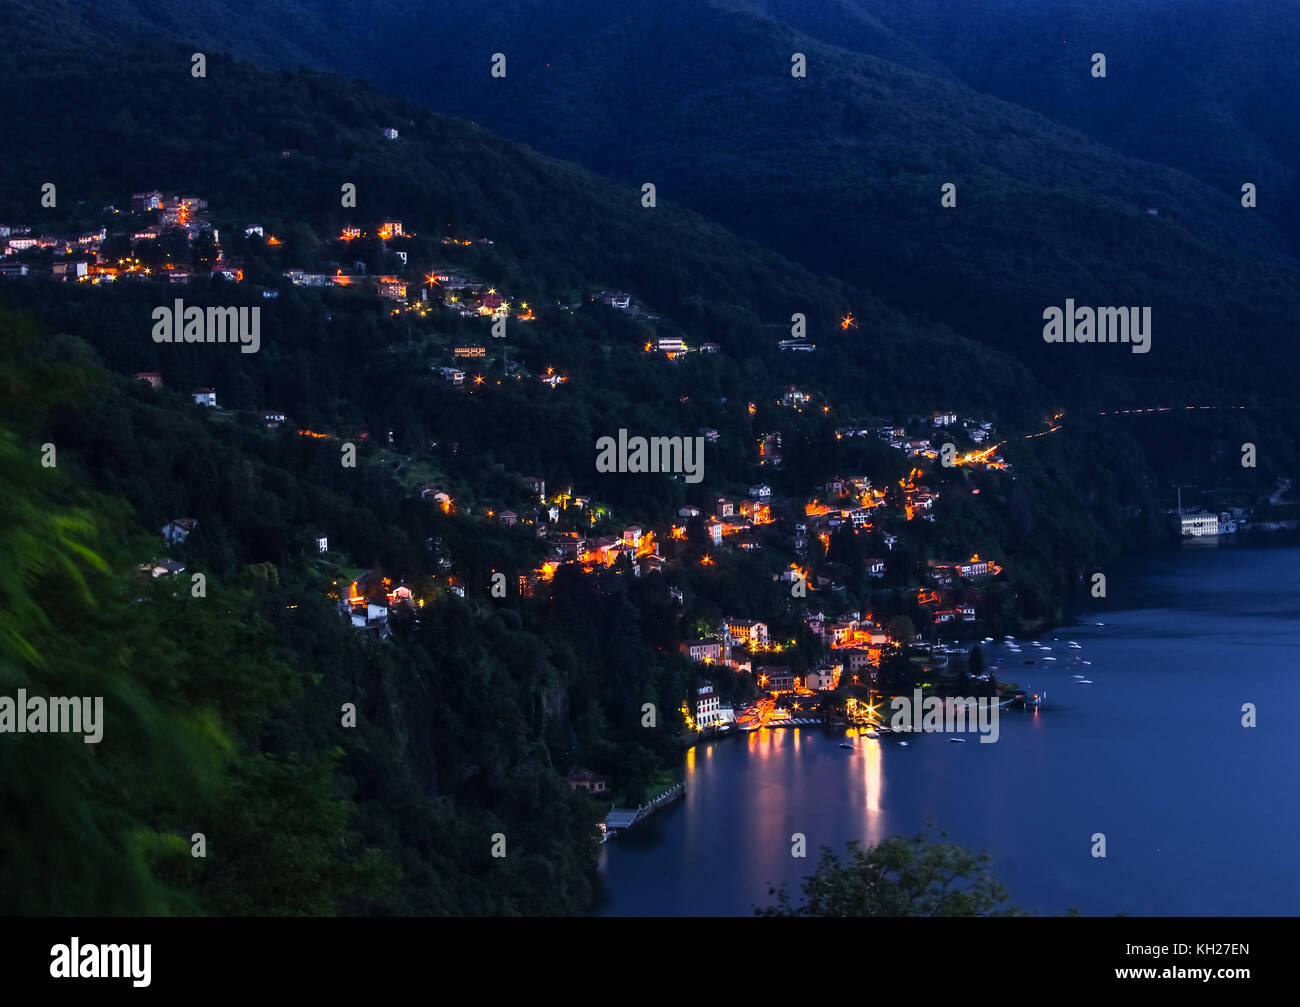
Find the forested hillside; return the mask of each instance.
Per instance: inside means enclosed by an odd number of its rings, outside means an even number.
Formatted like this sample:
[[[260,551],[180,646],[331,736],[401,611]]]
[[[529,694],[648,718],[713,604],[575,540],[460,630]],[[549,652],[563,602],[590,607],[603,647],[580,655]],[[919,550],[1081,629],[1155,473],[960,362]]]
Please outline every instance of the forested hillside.
[[[497,5],[468,0],[430,12],[408,3],[328,5],[264,4],[251,13],[214,0],[186,7],[185,16],[119,0],[111,5],[57,10],[67,31],[128,41],[151,35],[173,39],[179,59],[191,47],[227,49],[271,65],[331,65],[629,183],[655,182],[663,200],[692,207],[740,234],[911,312],[922,313],[1026,363],[1063,403],[1093,405],[1213,397],[1281,403],[1300,375],[1272,350],[1288,337],[1300,287],[1296,263],[1292,117],[1284,113],[1297,80],[1263,81],[1236,58],[1254,38],[1285,39],[1297,30],[1292,13],[1253,3],[1223,15],[1211,5],[1122,7],[1042,4],[944,7],[922,0],[905,4],[664,1],[615,7],[585,0]],[[1155,349],[1148,355],[1044,345],[1041,311],[1070,297],[1078,304],[1151,306]],[[1088,56],[1110,46],[1113,70],[1103,82],[1090,77]],[[22,30],[52,23],[55,7],[10,15]],[[1242,180],[1261,187],[1258,208],[1240,206]],[[807,55],[809,76],[797,81],[789,73],[792,52]],[[957,185],[957,207],[940,207],[940,186]],[[509,59],[505,79],[489,75],[495,51]]]
[[[816,604],[873,607],[880,619],[919,615],[914,573],[932,560],[986,553],[1008,571],[984,598],[990,631],[1051,621],[1086,570],[1165,534],[1161,512],[1179,475],[1253,494],[1297,464],[1289,424],[1274,410],[1212,411],[1141,431],[1098,412],[1108,396],[1248,394],[1218,357],[1129,372],[1132,387],[1111,387],[1113,363],[1035,376],[1023,342],[970,339],[984,333],[903,310],[907,284],[885,269],[844,269],[829,279],[690,210],[667,176],[656,208],[642,206],[640,191],[375,89],[317,71],[266,71],[213,52],[204,78],[191,77],[188,46],[87,46],[136,6],[116,3],[68,13],[75,51],[50,43],[8,49],[1,72],[10,147],[0,166],[0,220],[41,233],[99,232],[119,263],[149,256],[150,271],[60,279],[53,247],[23,249],[0,284],[0,532],[11,573],[0,589],[0,674],[13,689],[106,696],[104,742],[26,737],[1,750],[0,906],[14,913],[577,914],[596,898],[596,826],[611,802],[572,791],[564,777],[580,766],[608,775],[613,795],[634,807],[676,763],[683,713],[698,674],[677,649],[729,616],[769,618],[779,637],[818,653],[780,574],[797,559],[787,541],[834,476],[869,474],[899,535],[887,579],[869,583],[862,563],[884,541],[843,530],[808,565],[828,583]],[[925,421],[941,409],[988,421],[1010,468],[933,468],[935,522],[911,518],[914,457],[853,430]],[[541,495],[523,483],[538,474],[594,537],[660,528],[663,570],[549,564]],[[835,223],[758,174],[744,179],[722,143],[692,170],[735,175],[731,206],[782,204],[787,229],[855,256],[875,240],[855,209]],[[595,442],[618,431],[713,435],[702,480],[596,471]],[[155,342],[152,312],[174,301],[259,310],[260,348]],[[746,548],[714,549],[697,514],[673,537],[667,530],[688,511],[763,482],[786,507]],[[355,628],[341,602],[366,571],[410,590],[385,640]],[[129,205],[149,189],[200,195],[212,230],[190,243]],[[1022,329],[962,287],[995,257],[962,241],[952,237],[953,290],[927,306],[972,309],[989,329]],[[445,301],[434,276],[454,273],[528,308],[498,339],[490,318]],[[1173,288],[1190,283],[1179,233],[1166,245],[1134,247]],[[1277,325],[1278,296],[1258,303],[1256,340],[1236,343],[1243,370]],[[1084,236],[1098,205],[1091,195],[1061,205]],[[897,72],[859,57],[862,88],[898,81]],[[798,313],[817,352],[780,351]],[[355,286],[293,283],[288,271],[359,278]],[[1260,468],[1244,473],[1235,455],[1243,439],[1260,443]],[[195,522],[184,542],[164,542],[162,528],[180,517]],[[216,231],[237,280],[212,272]],[[409,290],[389,297],[360,282],[380,275]],[[905,270],[905,242],[871,252]],[[678,338],[696,352],[651,353],[656,340]],[[727,699],[753,684],[738,674],[718,681]],[[662,163],[689,165],[688,133]],[[220,406],[197,406],[190,389],[214,389]],[[326,13],[271,6],[325,27]],[[401,221],[404,233],[376,237],[379,221]],[[505,599],[488,591],[498,572],[511,584]],[[194,833],[205,835],[208,858],[190,856]],[[57,185],[57,205],[41,206],[43,183]],[[252,15],[224,27],[253,37]],[[340,202],[344,184],[356,184],[356,207]],[[1188,339],[1203,350],[1210,317]],[[1041,349],[1037,315],[1023,337]],[[600,295],[628,291],[628,311]],[[148,577],[166,559],[185,570]]]

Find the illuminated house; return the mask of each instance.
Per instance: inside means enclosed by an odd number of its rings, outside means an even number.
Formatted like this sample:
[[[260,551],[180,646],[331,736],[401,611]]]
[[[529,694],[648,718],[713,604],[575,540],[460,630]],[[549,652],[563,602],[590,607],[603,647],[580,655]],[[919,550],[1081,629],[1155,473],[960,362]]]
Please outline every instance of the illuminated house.
[[[216,408],[217,404],[216,395],[214,390],[209,388],[197,388],[192,393],[192,397],[195,403],[201,406]]]
[[[487,292],[482,294],[478,298],[478,306],[475,313],[481,316],[491,317],[494,321],[508,317],[509,311],[509,306],[499,293],[491,289]]]
[[[981,559],[977,556],[973,556],[968,562],[943,562],[929,561],[929,572],[931,577],[940,584],[951,584],[955,578],[967,580],[989,575],[997,572],[996,564]]]
[[[377,232],[380,239],[386,241],[403,235],[402,223],[400,221],[390,220],[381,223]]]
[[[695,723],[700,730],[717,726],[720,722],[719,699],[711,682],[703,682],[696,688],[696,698]]]
[[[539,500],[545,498],[545,481],[541,477],[531,476],[526,476],[523,480],[525,488],[531,495],[535,495]]]
[[[826,691],[836,689],[838,685],[842,666],[838,665],[824,666],[807,673],[804,680],[804,687],[813,691]]]
[[[766,623],[756,620],[732,619],[727,621],[726,626],[728,632],[733,639],[744,644],[753,644],[766,645],[768,641],[768,627]]]
[[[156,190],[151,192],[134,193],[131,198],[131,209],[133,213],[140,213],[158,209],[162,206],[163,196],[161,192]]]
[[[789,692],[794,690],[794,677],[791,670],[788,666],[761,666],[756,669],[757,681],[760,687],[769,692]]]
[[[680,644],[679,649],[684,656],[694,663],[715,664],[727,663],[730,659],[730,648],[726,642],[719,638],[707,638],[702,640],[686,641]]]
[[[88,275],[88,263],[83,261],[53,263],[52,274],[56,277],[60,277],[66,280],[70,278],[79,279]]]
[[[393,300],[404,301],[407,297],[407,284],[394,276],[384,276],[377,279],[377,290],[380,297]]]
[[[1220,532],[1220,516],[1215,513],[1199,513],[1195,514],[1180,514],[1179,529],[1182,537],[1217,536]]]
[[[163,382],[161,374],[156,372],[139,372],[133,375],[134,379],[147,382],[155,389],[159,389],[163,387]]]

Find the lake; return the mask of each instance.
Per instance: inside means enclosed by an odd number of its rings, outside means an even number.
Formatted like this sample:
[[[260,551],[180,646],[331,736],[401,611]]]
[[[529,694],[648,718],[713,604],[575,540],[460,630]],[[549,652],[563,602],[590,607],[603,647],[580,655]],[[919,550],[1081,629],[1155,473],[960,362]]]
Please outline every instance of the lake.
[[[888,737],[841,750],[842,733],[792,727],[725,738],[695,747],[685,759],[686,798],[602,847],[601,869],[607,892],[596,912],[602,915],[751,915],[755,904],[769,904],[768,883],[797,884],[815,865],[820,846],[920,832],[930,820],[954,842],[991,853],[993,874],[1009,889],[1012,902],[1031,912],[1152,915],[1279,915],[1300,913],[1300,866],[1294,853],[1300,830],[1300,758],[1291,721],[1300,707],[1300,548],[1246,548],[1197,544],[1141,556],[1108,572],[1108,600],[1081,602],[1073,623],[1039,636],[1059,660],[1049,669],[1019,663],[1037,657],[1026,639],[1018,656],[999,645],[985,648],[986,665],[1002,656],[998,678],[1048,693],[1045,706],[1036,713],[1002,712],[998,742],[953,744],[943,734],[909,735],[907,747]],[[807,860],[791,856],[793,832],[807,836]],[[1258,727],[1242,727],[1242,704],[1255,703]],[[1107,857],[1092,857],[1092,835],[1106,836]],[[1083,686],[1070,676],[1081,672],[1094,682]],[[1092,664],[1068,665],[1071,654]]]

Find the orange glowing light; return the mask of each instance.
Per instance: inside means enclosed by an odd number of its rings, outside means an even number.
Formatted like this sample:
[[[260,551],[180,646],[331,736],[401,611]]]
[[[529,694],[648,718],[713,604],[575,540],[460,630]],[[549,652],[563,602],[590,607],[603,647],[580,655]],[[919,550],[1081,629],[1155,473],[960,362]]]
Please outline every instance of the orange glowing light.
[[[842,318],[840,322],[842,330],[847,330],[851,327],[856,327],[856,321],[852,315],[848,314]]]

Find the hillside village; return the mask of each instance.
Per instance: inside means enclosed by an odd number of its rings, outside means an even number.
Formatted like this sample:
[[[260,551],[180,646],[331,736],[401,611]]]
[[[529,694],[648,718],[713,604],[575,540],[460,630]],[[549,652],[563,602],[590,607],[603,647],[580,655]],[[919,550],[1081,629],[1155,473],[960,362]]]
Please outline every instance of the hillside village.
[[[1004,573],[997,563],[977,555],[926,560],[894,552],[905,529],[940,522],[940,492],[928,484],[949,445],[947,464],[1010,474],[992,421],[940,408],[902,418],[843,423],[834,429],[836,440],[873,439],[908,460],[908,475],[888,484],[861,473],[829,474],[803,498],[778,497],[767,483],[753,483],[734,495],[705,497],[680,508],[675,522],[656,528],[617,516],[601,500],[597,473],[581,484],[548,487],[544,474],[519,473],[491,504],[474,507],[457,500],[450,487],[427,481],[414,487],[413,497],[451,517],[534,532],[546,555],[532,568],[503,571],[511,592],[528,599],[565,569],[588,575],[603,571],[635,577],[662,575],[682,617],[686,583],[693,569],[730,567],[737,558],[764,553],[775,588],[772,613],[733,614],[692,632],[682,625],[681,655],[699,669],[696,707],[682,710],[687,730],[725,730],[737,721],[734,709],[718,702],[718,675],[734,676],[726,695],[773,702],[785,694],[810,695],[875,683],[884,654],[934,644],[940,635],[973,637],[983,626],[987,587]],[[1,226],[0,278],[45,278],[91,285],[160,281],[173,286],[205,281],[249,286],[242,256],[227,254],[204,198],[152,190],[131,195],[128,210],[106,205],[104,213],[122,228],[67,235],[34,233],[30,226]],[[344,227],[333,246],[339,257],[328,270],[306,264],[283,269],[277,283],[257,285],[262,298],[275,299],[284,285],[306,288],[342,288],[376,297],[390,317],[479,319],[490,325],[540,322],[553,312],[574,312],[582,303],[530,304],[443,262],[410,262],[413,234],[397,219],[383,219],[370,228]],[[417,619],[428,599],[414,586],[423,580],[466,598],[467,585],[454,555],[439,555],[436,570],[408,571],[396,581],[382,571],[348,568],[348,557],[330,551],[326,529],[311,533],[312,549],[337,572],[332,593],[340,612],[359,631],[388,639],[394,618]],[[509,357],[509,345],[492,330],[482,342],[455,342],[429,362],[430,376],[471,395],[488,380],[536,380],[555,389],[570,379],[551,366],[535,376]],[[643,353],[680,364],[694,354],[716,356],[720,345],[667,335],[645,342]],[[772,389],[772,408],[830,413],[833,406],[812,389],[786,385]],[[339,434],[300,428],[280,409],[268,407],[256,411],[256,421],[271,431],[281,427],[312,439],[370,438],[367,432]],[[591,298],[606,308],[651,323],[663,320],[626,291],[602,290]],[[748,449],[757,468],[781,469],[782,433],[763,431]],[[895,597],[886,613],[855,608],[846,589],[865,580]],[[257,223],[240,227],[235,244],[260,250],[281,248],[283,240]],[[184,562],[162,555],[140,565],[141,575],[156,578],[183,572]],[[182,515],[161,530],[165,545],[179,547],[198,523]],[[346,254],[366,243],[395,271],[371,273],[363,257],[347,261]],[[200,386],[187,392],[197,407],[220,411],[217,389]],[[696,435],[716,450],[730,449],[714,428],[701,427]],[[132,376],[160,391],[167,386],[161,371],[140,371]],[[445,237],[439,243],[450,251],[492,240]],[[815,349],[813,342],[781,339],[779,351]],[[854,542],[851,567],[843,565],[844,542]],[[775,626],[796,634],[778,643]],[[801,601],[796,616],[781,599]],[[850,314],[840,328],[857,325]]]

